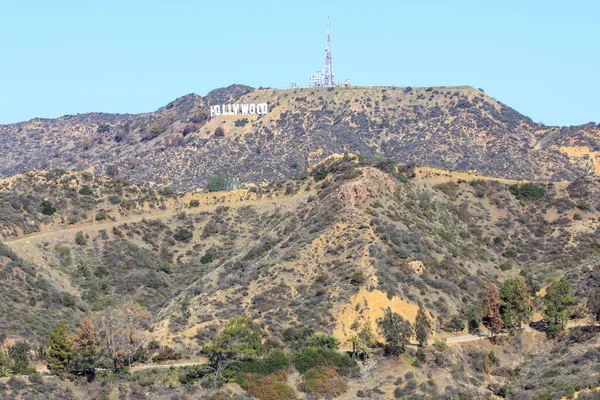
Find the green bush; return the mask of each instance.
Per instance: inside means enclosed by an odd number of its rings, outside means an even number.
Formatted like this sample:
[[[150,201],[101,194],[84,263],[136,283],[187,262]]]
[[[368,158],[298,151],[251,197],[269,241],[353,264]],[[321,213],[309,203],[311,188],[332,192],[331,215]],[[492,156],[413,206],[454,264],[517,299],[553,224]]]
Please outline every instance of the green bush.
[[[523,185],[514,184],[509,186],[508,188],[511,193],[519,200],[537,200],[542,198],[545,194],[545,189],[542,187],[531,183],[521,184]]]
[[[340,374],[344,376],[352,375],[354,373],[359,369],[356,361],[352,360],[349,355],[332,349],[312,347],[304,347],[294,355],[294,365],[299,372],[303,373],[314,367],[321,366],[331,366],[337,369]]]
[[[287,371],[290,365],[290,361],[285,352],[279,349],[276,349],[263,358],[254,358],[246,360],[234,362],[228,367],[231,371],[230,373],[237,371],[248,373],[264,375],[270,375],[276,372],[284,370]]]
[[[80,188],[79,193],[79,194],[85,196],[89,196],[93,194],[93,192],[89,186],[85,185],[84,185]]]
[[[76,231],[75,239],[75,243],[78,245],[83,246],[87,244],[87,239],[83,232],[81,231],[77,232]]]
[[[248,119],[249,118],[243,118],[235,121],[234,125],[237,127],[243,127],[249,122]]]
[[[515,258],[519,255],[513,250],[509,250],[501,254],[504,256],[502,257],[511,258]]]
[[[110,125],[106,124],[103,123],[103,124],[98,125],[97,129],[97,133],[103,134],[101,133],[106,133],[110,132],[111,129]]]
[[[314,334],[308,338],[306,345],[308,347],[320,347],[330,349],[336,349],[340,343],[337,339],[330,335],[322,334]]]
[[[200,260],[201,263],[204,264],[208,264],[212,262],[214,258],[213,254],[209,252],[206,252],[202,258]]]
[[[209,192],[215,192],[220,191],[231,190],[235,189],[238,185],[237,184],[237,180],[233,177],[229,175],[225,174],[217,174],[209,178],[208,187]]]
[[[445,324],[443,328],[444,331],[451,332],[459,332],[464,331],[465,327],[465,323],[461,320],[456,318],[453,318]]]
[[[193,233],[189,230],[185,228],[181,228],[177,230],[177,231],[173,236],[174,239],[180,242],[186,242],[190,240],[193,236]]]
[[[42,214],[47,215],[49,216],[54,214],[57,210],[51,202],[47,200],[43,200],[41,204],[42,211],[41,209]]]

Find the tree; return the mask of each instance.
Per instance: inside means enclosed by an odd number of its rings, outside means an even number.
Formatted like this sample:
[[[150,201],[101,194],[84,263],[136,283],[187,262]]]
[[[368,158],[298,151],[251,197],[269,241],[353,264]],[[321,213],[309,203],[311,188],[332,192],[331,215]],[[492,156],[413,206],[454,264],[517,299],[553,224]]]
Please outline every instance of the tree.
[[[374,347],[376,343],[375,336],[371,325],[371,321],[372,320],[368,319],[359,333],[359,336],[363,344],[368,347]]]
[[[232,360],[238,357],[256,355],[260,349],[262,344],[262,332],[260,328],[245,317],[240,317],[228,321],[220,334],[214,338],[211,344],[203,348],[203,352],[208,353],[209,363],[209,367],[214,375],[214,386],[219,385],[222,381],[222,375],[228,364]]]
[[[359,335],[357,334],[353,334],[347,339],[346,343],[347,343],[351,344],[352,348],[352,358],[356,359],[357,350],[360,346],[362,342]]]
[[[71,371],[76,374],[87,376],[90,382],[95,376],[95,369],[97,361],[98,349],[98,342],[95,328],[92,322],[88,319],[83,319],[76,331],[76,335],[74,339],[74,351],[73,353]]]
[[[600,321],[600,286],[596,286],[590,288],[588,296],[587,305],[588,309],[595,321]]]
[[[41,209],[42,214],[47,215],[53,215],[57,210],[51,202],[47,200],[43,200],[41,204],[42,211]]]
[[[568,317],[568,311],[576,302],[572,294],[572,286],[564,275],[562,278],[553,282],[548,288],[544,300],[545,308],[543,312],[545,318],[549,324],[548,334],[552,336],[558,332],[564,330]]]
[[[405,320],[400,314],[393,312],[389,306],[384,311],[384,315],[376,320],[380,334],[386,339],[385,348],[385,355],[397,356],[406,350],[405,349],[413,332],[410,322]]]
[[[419,307],[416,318],[415,323],[415,335],[420,347],[427,343],[427,340],[431,332],[432,326],[431,328],[431,323],[424,310],[422,307]]]
[[[483,305],[484,311],[482,321],[484,326],[486,326],[490,331],[492,340],[494,340],[497,333],[502,327],[502,321],[500,309],[502,303],[499,297],[499,292],[497,286],[491,282],[486,289],[484,296]]]
[[[507,279],[503,284],[499,292],[499,297],[502,303],[500,307],[500,310],[503,323],[503,327],[508,328],[512,334],[516,329],[520,329],[523,324],[528,322],[531,312],[531,307],[528,293],[528,289],[524,279],[521,275],[511,279]]]
[[[331,349],[336,349],[340,343],[337,339],[330,335],[322,334],[315,334],[308,338],[306,345],[310,347],[321,347]]]
[[[48,368],[51,372],[59,375],[67,371],[72,355],[72,343],[68,335],[66,323],[61,321],[56,324],[53,327],[49,337],[49,344],[50,346],[47,352],[46,361],[47,359]]]
[[[467,314],[468,318],[468,332],[471,334],[476,334],[480,332],[481,319],[478,312],[473,308],[470,308]]]
[[[31,348],[27,342],[23,341],[19,341],[14,343],[8,350],[8,356],[13,362],[10,368],[14,374],[28,374],[36,371],[30,366],[29,359],[29,355]]]

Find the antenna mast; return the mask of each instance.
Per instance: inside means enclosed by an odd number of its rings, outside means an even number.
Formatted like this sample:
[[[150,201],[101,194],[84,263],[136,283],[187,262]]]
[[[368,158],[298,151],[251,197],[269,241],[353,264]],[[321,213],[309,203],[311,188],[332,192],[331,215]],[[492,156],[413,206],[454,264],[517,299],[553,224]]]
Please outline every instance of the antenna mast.
[[[331,47],[330,40],[330,18],[328,15],[328,27],[326,47],[325,52],[326,50],[326,59],[325,68],[323,72],[323,80],[322,85],[325,87],[335,86],[335,80],[332,65]]]

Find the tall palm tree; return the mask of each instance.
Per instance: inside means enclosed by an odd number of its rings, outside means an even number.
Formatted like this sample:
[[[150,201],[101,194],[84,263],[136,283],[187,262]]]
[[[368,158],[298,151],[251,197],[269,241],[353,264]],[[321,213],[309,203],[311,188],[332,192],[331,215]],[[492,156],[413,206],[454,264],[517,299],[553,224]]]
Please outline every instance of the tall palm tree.
[[[347,340],[346,342],[351,344],[352,346],[352,357],[356,359],[356,355],[357,349],[362,343],[362,341],[358,334],[352,334]]]

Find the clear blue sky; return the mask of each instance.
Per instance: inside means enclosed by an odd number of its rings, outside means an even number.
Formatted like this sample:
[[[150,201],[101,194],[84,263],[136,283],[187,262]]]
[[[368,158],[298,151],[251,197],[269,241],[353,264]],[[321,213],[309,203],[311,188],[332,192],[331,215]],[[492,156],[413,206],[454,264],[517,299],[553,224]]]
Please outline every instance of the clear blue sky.
[[[93,1],[1,0],[0,8],[0,123],[10,123],[37,117],[49,117],[93,111],[129,113],[152,111],[191,91],[203,95],[212,89],[236,83],[258,86],[287,87],[290,81],[306,84],[308,75],[323,67],[327,12],[331,13],[334,71],[338,79],[351,78],[356,85],[424,86],[465,84],[485,89],[487,93],[539,122],[558,125],[573,125],[600,120],[600,37],[599,28],[600,1],[515,0],[495,1],[326,1],[312,0],[279,2],[266,0],[192,1],[113,0]]]

